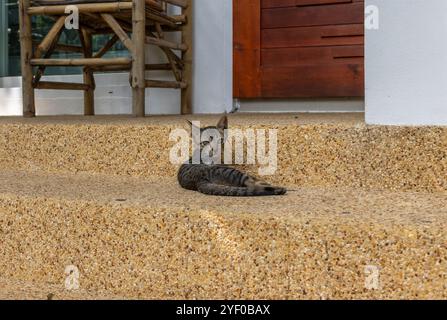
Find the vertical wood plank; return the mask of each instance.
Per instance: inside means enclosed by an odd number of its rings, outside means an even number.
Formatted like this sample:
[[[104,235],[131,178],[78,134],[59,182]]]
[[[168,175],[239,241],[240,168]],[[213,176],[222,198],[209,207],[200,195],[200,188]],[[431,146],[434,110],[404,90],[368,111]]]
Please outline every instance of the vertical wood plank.
[[[139,117],[145,117],[145,41],[145,22],[146,18],[145,9],[145,0],[133,0],[132,19],[133,25],[132,40],[135,51],[132,55],[132,68],[131,72],[132,94],[132,111],[134,116]]]
[[[234,97],[239,98],[298,98],[359,97],[364,96],[364,64],[363,59],[364,29],[363,25],[364,15],[364,0],[264,0],[260,1],[244,0],[234,0]],[[355,46],[355,51],[351,50]]]
[[[233,72],[234,94],[235,98],[254,98],[261,97],[261,5],[261,1],[245,0],[233,0],[234,30],[234,42],[233,49],[234,63]]]
[[[181,90],[181,114],[192,114],[192,101],[193,79],[192,69],[193,67],[193,0],[187,0],[187,8],[183,9],[183,13],[187,20],[186,25],[184,25],[182,32],[182,43],[188,44],[188,50],[183,53],[182,59],[185,65],[182,76],[182,81],[187,83],[187,87]]]
[[[19,0],[19,7],[20,40],[21,52],[21,60],[22,82],[23,111],[23,117],[35,117],[35,101],[33,83],[33,69],[30,63],[33,54],[32,37],[32,30],[31,17],[26,13],[30,5],[30,0]]]

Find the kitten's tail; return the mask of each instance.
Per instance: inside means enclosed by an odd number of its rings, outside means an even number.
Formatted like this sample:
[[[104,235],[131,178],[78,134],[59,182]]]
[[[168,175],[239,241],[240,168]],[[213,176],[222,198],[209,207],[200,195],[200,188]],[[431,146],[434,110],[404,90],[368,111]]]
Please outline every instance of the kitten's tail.
[[[283,195],[286,194],[287,190],[281,187],[267,186],[258,187],[253,189],[245,187],[238,187],[232,186],[222,185],[211,183],[203,183],[198,186],[198,191],[204,194],[218,196],[246,197]]]

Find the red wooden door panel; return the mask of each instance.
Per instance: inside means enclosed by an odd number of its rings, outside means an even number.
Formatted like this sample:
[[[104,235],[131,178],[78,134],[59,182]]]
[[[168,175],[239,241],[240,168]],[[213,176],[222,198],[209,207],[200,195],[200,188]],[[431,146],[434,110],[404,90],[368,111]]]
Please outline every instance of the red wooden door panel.
[[[234,0],[234,96],[240,98],[346,97],[364,97],[364,0]]]

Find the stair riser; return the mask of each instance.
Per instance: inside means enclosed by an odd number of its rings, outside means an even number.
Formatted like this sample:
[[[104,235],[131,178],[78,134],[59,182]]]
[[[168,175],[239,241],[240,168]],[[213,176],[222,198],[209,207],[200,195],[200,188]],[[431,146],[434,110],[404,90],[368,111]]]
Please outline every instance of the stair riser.
[[[266,180],[279,184],[326,187],[341,186],[423,191],[447,191],[447,128],[417,127],[402,128],[397,127],[339,125],[316,125],[294,126],[278,126],[278,169],[274,175],[265,177]],[[175,142],[169,141],[169,135],[174,126],[106,125],[57,125],[1,124],[0,129],[0,167],[7,169],[55,171],[60,172],[84,172],[139,176],[175,176],[178,167],[170,163],[169,152]],[[257,168],[247,168],[248,172],[257,173]]]
[[[366,221],[360,224],[354,219],[338,219],[331,223],[326,220],[313,219],[310,224],[306,217],[295,220],[238,214],[221,214],[217,212],[173,209],[140,208],[121,205],[94,204],[90,202],[2,196],[0,200],[0,268],[2,276],[40,283],[48,282],[63,285],[66,277],[64,271],[67,265],[76,265],[80,271],[80,284],[83,289],[102,290],[127,297],[188,299],[193,298],[297,299],[374,298],[447,298],[447,259],[447,249],[443,241],[446,237],[443,226],[431,225],[423,229],[413,230],[397,225],[385,227]],[[380,267],[380,290],[365,290],[365,268],[368,264]]]

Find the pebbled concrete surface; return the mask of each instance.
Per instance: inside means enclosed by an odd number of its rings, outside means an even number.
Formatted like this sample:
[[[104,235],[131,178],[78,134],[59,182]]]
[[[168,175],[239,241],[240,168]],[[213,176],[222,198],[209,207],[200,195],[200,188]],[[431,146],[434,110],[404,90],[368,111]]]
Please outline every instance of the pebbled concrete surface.
[[[394,127],[365,125],[362,114],[229,114],[231,128],[278,129],[278,172],[265,180],[292,187],[286,197],[251,198],[213,198],[179,188],[174,177],[178,168],[169,162],[169,132],[175,128],[187,128],[186,119],[200,120],[207,125],[217,122],[219,116],[165,116],[137,119],[121,116],[78,117],[0,118],[0,298],[46,299],[51,292],[54,299],[140,298],[173,299],[213,298],[230,299],[317,299],[358,298],[406,299],[447,298],[447,127]],[[75,265],[80,271],[80,291],[68,292],[64,289],[66,265]],[[244,167],[251,172],[256,172],[257,167]]]
[[[0,174],[0,265],[1,279],[13,279],[38,286],[49,284],[60,288],[65,280],[64,270],[67,265],[75,265],[80,271],[80,285],[87,298],[96,298],[89,293],[101,292],[110,297],[173,299],[214,298],[271,299],[297,299],[378,298],[389,299],[420,298],[447,298],[447,193],[369,191],[356,188],[309,188],[297,187],[285,197],[250,198],[241,199],[209,197],[179,188],[173,178],[108,176],[96,174],[53,174],[3,170]],[[379,271],[379,286],[375,289],[365,288],[371,266]],[[10,292],[7,284],[0,291]]]
[[[365,125],[362,114],[237,114],[229,116],[230,128],[278,129],[278,171],[267,180],[278,184],[325,188],[346,187],[400,191],[447,191],[447,127],[398,127]],[[188,128],[185,119],[201,120],[205,124],[217,123],[219,116],[161,116],[138,119],[126,117],[45,117],[32,119],[12,118],[0,118],[0,167],[5,169],[65,173],[85,172],[116,175],[175,177],[177,167],[169,162],[169,150],[174,144],[168,137],[173,128]],[[246,170],[256,174],[257,167],[246,166]]]

